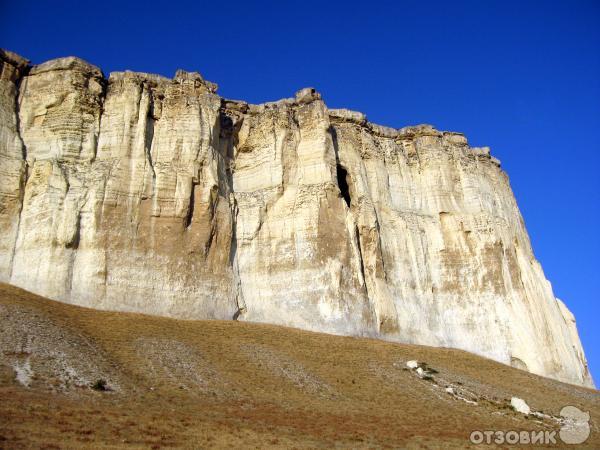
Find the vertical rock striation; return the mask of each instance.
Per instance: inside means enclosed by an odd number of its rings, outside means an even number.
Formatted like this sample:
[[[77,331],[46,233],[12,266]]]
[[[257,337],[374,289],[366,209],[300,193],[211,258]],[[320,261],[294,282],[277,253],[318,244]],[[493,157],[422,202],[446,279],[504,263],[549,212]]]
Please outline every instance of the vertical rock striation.
[[[488,148],[471,148],[461,133],[441,132],[427,125],[396,130],[369,123],[361,112],[328,109],[314,89],[302,89],[294,98],[258,105],[219,98],[215,86],[196,73],[179,71],[172,80],[157,75],[129,72],[112,73],[107,80],[97,68],[77,58],[62,58],[32,67],[16,54],[0,52],[0,279],[54,299],[104,309],[135,311],[185,318],[217,318],[267,322],[339,334],[373,336],[396,341],[461,348],[533,372],[577,384],[593,385],[571,312],[555,296],[536,259],[507,178]]]
[[[0,279],[6,281],[11,279],[16,239],[18,232],[23,199],[26,166],[25,161],[25,149],[19,131],[19,112],[18,93],[20,81],[29,68],[27,60],[11,52],[0,50],[0,232]]]

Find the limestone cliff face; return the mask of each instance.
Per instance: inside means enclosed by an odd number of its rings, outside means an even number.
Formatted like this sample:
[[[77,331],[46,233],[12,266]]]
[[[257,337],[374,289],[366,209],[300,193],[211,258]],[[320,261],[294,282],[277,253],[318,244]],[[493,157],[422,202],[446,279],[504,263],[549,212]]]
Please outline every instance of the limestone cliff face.
[[[23,58],[6,51],[0,53],[0,279],[58,300],[92,307],[197,319],[214,318],[266,322],[339,334],[375,336],[395,341],[460,348],[543,375],[578,384],[593,386],[572,314],[554,295],[533,252],[506,175],[487,148],[471,148],[461,133],[441,132],[425,125],[396,130],[372,124],[359,112],[328,109],[313,89],[302,89],[294,98],[258,105],[223,99],[216,94],[216,86],[195,73],[179,71],[173,80],[154,75],[129,72],[113,73],[106,80],[99,69],[77,58],[63,58],[32,67]]]

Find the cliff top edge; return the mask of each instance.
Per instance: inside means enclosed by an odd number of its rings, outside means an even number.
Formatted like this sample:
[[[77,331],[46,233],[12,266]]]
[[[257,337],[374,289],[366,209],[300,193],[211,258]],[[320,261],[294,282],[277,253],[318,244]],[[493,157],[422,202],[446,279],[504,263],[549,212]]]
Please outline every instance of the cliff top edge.
[[[0,48],[0,59],[16,67],[28,67],[28,76],[37,75],[50,71],[67,70],[81,71],[95,78],[100,78],[110,83],[122,81],[128,79],[155,84],[192,82],[203,84],[209,92],[216,93],[218,85],[204,79],[201,74],[195,71],[177,70],[173,78],[169,78],[159,74],[146,73],[127,70],[110,72],[107,78],[100,68],[78,57],[70,56],[51,59],[39,64],[31,64],[30,60],[8,50]],[[468,145],[467,140],[463,133],[451,131],[441,131],[429,124],[421,124],[402,127],[398,129],[370,122],[364,113],[343,108],[327,108],[328,115],[334,123],[352,123],[369,128],[374,134],[389,138],[397,138],[421,136],[435,136],[444,137],[457,144]],[[314,87],[306,87],[297,91],[293,97],[255,104],[250,103],[240,100],[221,98],[226,108],[252,113],[274,108],[305,104],[322,99],[321,95]],[[490,147],[473,147],[474,151],[482,155],[490,155]]]

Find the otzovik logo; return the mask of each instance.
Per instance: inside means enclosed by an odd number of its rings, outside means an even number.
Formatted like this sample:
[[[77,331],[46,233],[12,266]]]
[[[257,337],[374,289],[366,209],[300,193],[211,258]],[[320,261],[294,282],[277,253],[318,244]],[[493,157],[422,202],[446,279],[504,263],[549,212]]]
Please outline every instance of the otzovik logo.
[[[561,442],[557,438],[557,431],[535,431],[521,430],[501,431],[487,430],[483,431],[477,430],[472,432],[470,436],[470,442],[474,444],[501,445],[505,444],[514,445],[518,444],[523,445],[557,445],[561,443],[571,445],[583,444],[590,437],[590,427],[589,423],[590,417],[589,412],[585,412],[574,406],[564,406],[560,412],[560,429],[558,433]]]
[[[590,417],[589,412],[585,412],[573,406],[566,406],[561,410],[560,414],[564,421],[559,434],[562,441],[567,444],[580,444],[585,442],[588,438],[590,434],[590,427],[589,423]]]

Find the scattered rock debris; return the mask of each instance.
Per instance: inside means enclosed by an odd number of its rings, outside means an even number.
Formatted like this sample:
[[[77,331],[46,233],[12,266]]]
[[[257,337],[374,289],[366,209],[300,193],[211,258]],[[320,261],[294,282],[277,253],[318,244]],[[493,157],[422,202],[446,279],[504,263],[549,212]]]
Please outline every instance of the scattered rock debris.
[[[528,416],[530,415],[542,420],[562,421],[561,419],[541,412],[532,411],[530,407],[524,400],[514,396],[510,400],[506,399],[502,401],[494,398],[474,392],[466,388],[462,382],[449,382],[439,375],[439,371],[431,367],[425,362],[421,362],[417,360],[410,360],[403,364],[394,364],[395,367],[403,367],[403,370],[408,370],[412,372],[419,378],[423,380],[430,381],[433,389],[443,389],[445,393],[457,400],[476,406],[483,402],[493,405],[499,409],[492,414],[508,415],[511,410]],[[436,375],[437,379],[433,377]]]

